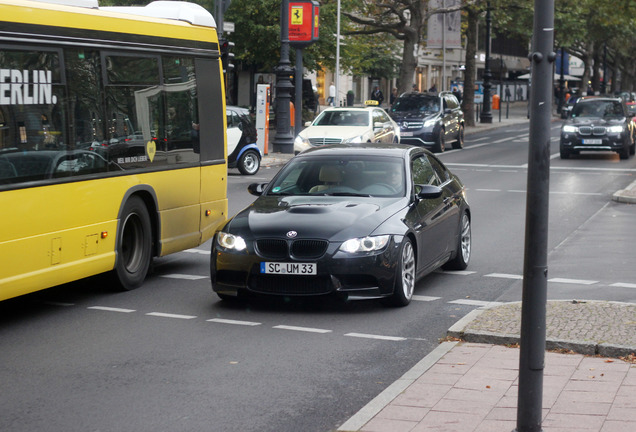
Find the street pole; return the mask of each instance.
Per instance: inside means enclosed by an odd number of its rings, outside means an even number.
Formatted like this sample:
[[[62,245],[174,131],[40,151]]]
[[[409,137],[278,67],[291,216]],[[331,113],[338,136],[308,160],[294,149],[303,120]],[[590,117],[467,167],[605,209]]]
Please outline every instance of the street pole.
[[[556,56],[553,50],[554,36],[554,0],[535,0],[532,52],[530,56],[532,69],[531,106],[526,204],[526,219],[520,345],[519,376],[517,418],[517,432],[540,432],[542,416],[543,375],[545,358],[547,283],[548,270],[547,257],[549,191],[551,113],[553,85],[553,66]]]
[[[282,0],[281,5],[281,56],[279,65],[274,69],[277,77],[276,86],[276,133],[273,142],[273,149],[275,152],[288,153],[293,153],[293,145],[294,137],[291,132],[290,119],[291,119],[290,106],[292,85],[290,77],[293,73],[293,69],[290,64],[289,55],[290,46],[289,41],[289,25],[288,21],[289,5],[289,0]]]
[[[295,98],[294,96],[295,116],[294,120],[295,126],[294,135],[296,135],[302,131],[302,114],[303,108],[302,104],[303,80],[303,50],[301,47],[297,47],[295,51],[296,55],[295,72]]]
[[[490,1],[487,2],[486,25],[486,51],[485,66],[483,78],[484,95],[483,108],[480,117],[481,123],[492,123],[491,102],[491,98],[490,94],[491,84],[490,82],[492,77],[489,63],[490,59],[491,21],[492,21],[491,14]]]
[[[564,48],[562,47],[560,48],[561,54],[560,53],[561,60],[561,64],[559,84],[559,95],[557,112],[560,114],[562,110],[564,102],[565,85],[564,74],[564,64],[565,60],[564,55]]]

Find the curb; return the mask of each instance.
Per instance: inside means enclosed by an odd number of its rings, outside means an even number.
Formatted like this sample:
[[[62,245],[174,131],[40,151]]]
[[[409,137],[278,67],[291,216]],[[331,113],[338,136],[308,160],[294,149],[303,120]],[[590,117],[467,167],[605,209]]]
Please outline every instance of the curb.
[[[632,204],[636,203],[636,181],[634,181],[625,189],[615,192],[612,197],[612,200],[621,203],[628,203]]]
[[[516,334],[503,334],[491,332],[483,330],[472,330],[468,329],[469,325],[484,313],[490,310],[507,305],[518,304],[522,302],[511,302],[487,307],[474,310],[465,316],[447,330],[447,336],[463,340],[467,342],[492,344],[499,345],[510,345],[520,343],[520,335]],[[615,358],[626,357],[636,352],[636,347],[601,342],[597,343],[584,341],[570,340],[565,340],[546,338],[546,350],[566,350],[585,355],[598,355]],[[552,300],[552,302],[570,302],[567,300]],[[611,303],[621,303],[619,302],[608,302]]]
[[[453,348],[459,343],[457,342],[442,342],[438,346],[407,372],[361,409],[357,413],[338,428],[337,432],[351,432],[359,430],[392,401],[405,390]]]

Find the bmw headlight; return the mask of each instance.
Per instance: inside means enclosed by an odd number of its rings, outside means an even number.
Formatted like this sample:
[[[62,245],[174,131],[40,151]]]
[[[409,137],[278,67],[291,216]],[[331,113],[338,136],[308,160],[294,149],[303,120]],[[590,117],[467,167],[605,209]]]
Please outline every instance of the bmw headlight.
[[[364,137],[362,135],[358,135],[350,138],[344,139],[342,142],[343,144],[348,143],[361,143],[364,141]]]
[[[609,126],[607,129],[608,133],[617,133],[615,134],[622,133],[624,130],[624,126],[622,125],[612,125],[614,126]]]
[[[575,126],[569,125],[565,125],[562,130],[564,131],[562,132],[573,133],[577,132],[577,127]]]
[[[231,250],[239,252],[246,250],[246,242],[242,237],[238,236],[228,233],[223,232],[219,232],[217,236],[217,242],[219,246],[225,249]]]
[[[351,253],[351,254],[377,251],[383,249],[388,243],[391,235],[383,235],[381,236],[371,236],[360,238],[355,238],[347,240],[340,246],[340,250],[346,253]]]

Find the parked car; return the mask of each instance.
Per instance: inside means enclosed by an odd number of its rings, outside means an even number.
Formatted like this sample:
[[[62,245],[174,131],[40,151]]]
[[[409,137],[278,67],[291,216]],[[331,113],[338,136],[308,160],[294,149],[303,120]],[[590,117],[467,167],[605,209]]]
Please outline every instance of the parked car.
[[[427,147],[435,152],[443,152],[446,147],[446,142],[453,142],[453,149],[461,149],[464,145],[464,131],[465,125],[463,112],[457,99],[451,92],[431,93],[410,92],[401,95],[397,98],[390,111],[390,115],[400,127],[401,143]]]
[[[243,108],[232,106],[226,106],[227,124],[228,168],[238,168],[241,173],[245,175],[252,175],[258,172],[262,155],[256,143],[257,135],[256,129],[249,115],[249,111]]]
[[[463,270],[468,266],[471,254],[471,210],[465,198],[465,189],[459,178],[447,169],[432,153],[421,147],[364,143],[359,145],[336,145],[313,148],[293,157],[269,183],[252,184],[247,188],[257,199],[225,224],[214,236],[210,264],[212,289],[222,300],[243,299],[253,294],[280,296],[314,296],[338,294],[352,298],[380,298],[390,305],[405,306],[411,301],[416,281],[439,267]]]
[[[333,107],[325,109],[311,122],[306,124],[306,128],[299,133],[294,142],[294,152],[299,153],[312,147],[330,144],[354,144],[370,142],[391,143],[400,143],[399,127],[381,107],[371,105],[366,107],[349,107],[345,108]]]
[[[629,113],[624,101],[620,98],[606,97],[582,97],[576,103],[573,108],[569,119],[565,121],[561,129],[560,148],[560,158],[567,159],[573,154],[577,154],[581,151],[614,151],[618,153],[621,159],[627,159],[635,153],[636,147],[634,140],[635,134],[634,130],[635,124],[632,120],[633,115]]]

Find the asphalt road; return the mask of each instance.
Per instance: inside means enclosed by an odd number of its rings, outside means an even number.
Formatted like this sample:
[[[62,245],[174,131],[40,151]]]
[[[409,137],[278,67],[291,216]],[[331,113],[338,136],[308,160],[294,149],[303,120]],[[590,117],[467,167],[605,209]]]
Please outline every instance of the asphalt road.
[[[465,181],[473,214],[473,257],[466,272],[435,272],[419,282],[412,305],[401,309],[385,308],[377,302],[291,301],[280,300],[252,302],[245,306],[224,304],[209,289],[209,245],[156,260],[155,272],[141,289],[123,293],[112,292],[98,277],[0,303],[0,380],[3,386],[0,407],[0,431],[230,431],[323,432],[332,431],[431,351],[452,324],[475,308],[491,302],[520,300],[523,261],[528,142],[528,124],[469,135],[464,151],[448,151],[440,158]],[[611,194],[632,182],[636,173],[636,158],[620,162],[617,154],[597,153],[567,160],[553,159],[550,176],[549,299],[603,299],[636,303],[633,265],[636,206],[611,202]],[[253,200],[244,188],[251,182],[269,180],[276,170],[263,168],[255,177],[240,176],[232,170],[229,177],[230,215]],[[558,154],[558,121],[553,126],[553,154]]]

